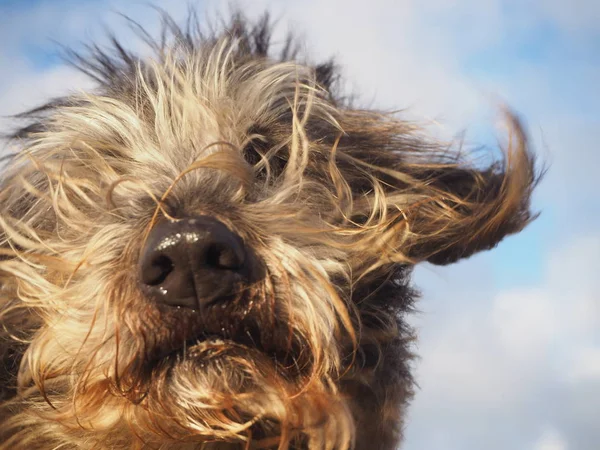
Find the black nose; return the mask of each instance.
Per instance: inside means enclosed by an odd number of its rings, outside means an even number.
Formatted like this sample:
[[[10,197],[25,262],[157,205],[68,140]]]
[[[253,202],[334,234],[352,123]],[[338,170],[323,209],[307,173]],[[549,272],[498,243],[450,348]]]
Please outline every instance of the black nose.
[[[159,303],[175,307],[200,308],[221,299],[227,299],[240,290],[247,277],[247,256],[244,243],[240,237],[228,229],[223,223],[209,216],[196,216],[179,220],[163,222],[152,230],[147,240],[139,261],[141,286],[148,298]]]

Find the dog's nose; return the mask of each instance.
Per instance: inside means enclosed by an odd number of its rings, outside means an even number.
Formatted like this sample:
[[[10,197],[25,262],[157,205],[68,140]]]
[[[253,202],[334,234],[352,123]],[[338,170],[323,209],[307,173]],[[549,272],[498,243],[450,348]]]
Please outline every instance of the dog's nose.
[[[216,301],[231,298],[242,286],[247,274],[247,256],[243,240],[236,234],[231,231],[221,222],[209,216],[196,216],[179,220],[163,222],[155,227],[149,235],[139,261],[141,286],[148,298],[159,303],[175,307],[201,308]]]

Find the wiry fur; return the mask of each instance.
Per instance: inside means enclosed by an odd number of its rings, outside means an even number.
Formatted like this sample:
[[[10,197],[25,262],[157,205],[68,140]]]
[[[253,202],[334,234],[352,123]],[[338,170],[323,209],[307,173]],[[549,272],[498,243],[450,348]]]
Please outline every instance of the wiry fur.
[[[166,17],[163,37],[155,42],[142,32],[155,51],[152,58],[140,60],[115,41],[112,52],[93,47],[87,57],[72,55],[76,64],[99,83],[96,91],[57,99],[22,116],[30,122],[15,134],[15,142],[22,147],[2,176],[0,196],[0,320],[3,330],[0,352],[4,402],[0,418],[0,449],[174,448],[235,449],[239,448],[394,449],[401,438],[404,412],[414,390],[409,368],[413,335],[405,320],[416,294],[407,286],[412,265],[424,260],[444,265],[494,246],[507,234],[518,232],[531,220],[528,203],[536,177],[519,122],[509,117],[511,133],[504,159],[483,170],[424,136],[419,128],[390,114],[351,108],[335,91],[336,72],[332,63],[315,66],[298,62],[290,40],[279,59],[269,56],[269,26],[266,18],[251,26],[236,15],[220,34],[201,35],[193,25],[181,30]],[[262,267],[265,275],[241,294],[240,305],[184,317],[166,314],[144,298],[138,286],[137,260],[148,233],[161,220],[199,213],[216,217],[241,236]],[[184,344],[199,327],[218,331],[223,339]],[[254,346],[240,343],[238,335],[251,335]]]

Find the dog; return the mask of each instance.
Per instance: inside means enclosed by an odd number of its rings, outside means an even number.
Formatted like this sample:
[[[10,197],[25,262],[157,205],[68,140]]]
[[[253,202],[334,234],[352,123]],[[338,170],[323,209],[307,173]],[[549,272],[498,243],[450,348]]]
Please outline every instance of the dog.
[[[415,334],[407,322],[418,295],[409,282],[413,266],[424,261],[443,266],[496,246],[507,235],[521,231],[535,216],[530,210],[530,196],[539,176],[520,121],[507,113],[510,132],[502,158],[484,167],[467,154],[439,143],[418,126],[389,113],[355,107],[342,93],[335,62],[311,63],[300,56],[293,38],[286,39],[278,56],[271,48],[272,27],[267,15],[253,21],[236,12],[208,34],[202,31],[194,17],[183,27],[164,14],[162,35],[156,40],[134,22],[130,22],[153,51],[151,56],[139,57],[114,38],[110,49],[91,45],[83,54],[69,52],[70,61],[97,83],[96,90],[58,98],[18,117],[26,122],[11,137],[19,149],[3,170],[0,194],[0,378],[1,382],[0,439],[2,449],[330,449],[395,450],[401,441],[407,407],[416,386],[411,373]]]

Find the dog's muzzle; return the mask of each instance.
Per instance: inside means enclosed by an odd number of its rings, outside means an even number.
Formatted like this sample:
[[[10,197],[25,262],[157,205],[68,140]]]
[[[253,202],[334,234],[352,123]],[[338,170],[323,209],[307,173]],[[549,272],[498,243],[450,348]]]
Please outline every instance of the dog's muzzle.
[[[234,298],[249,282],[251,265],[249,255],[243,240],[220,221],[208,216],[195,216],[174,221],[165,221],[154,227],[147,239],[139,261],[140,281],[143,292],[152,301],[165,306],[195,309],[201,309],[217,302],[227,302]]]

